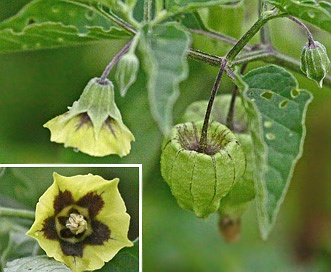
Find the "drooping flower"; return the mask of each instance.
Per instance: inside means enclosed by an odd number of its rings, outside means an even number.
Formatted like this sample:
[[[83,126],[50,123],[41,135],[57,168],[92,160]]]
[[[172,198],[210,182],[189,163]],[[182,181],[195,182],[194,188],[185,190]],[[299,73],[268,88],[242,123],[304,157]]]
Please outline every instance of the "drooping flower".
[[[119,180],[118,178],[108,181],[99,176],[90,174],[67,177],[54,173],[54,182],[40,198],[36,208],[36,216],[35,221],[31,228],[26,234],[38,240],[39,244],[45,251],[48,256],[66,264],[72,270],[76,272],[99,269],[106,262],[110,260],[116,255],[118,251],[124,247],[129,247],[133,245],[127,236],[129,227],[130,217],[126,212],[125,204],[117,188]]]
[[[101,82],[100,78],[92,78],[85,88],[79,100],[73,103],[72,107],[69,108],[69,111],[48,121],[44,126],[51,131],[51,141],[62,143],[67,147],[72,147],[90,155],[95,156],[104,156],[117,153],[120,157],[125,156],[130,152],[131,146],[131,141],[134,141],[134,136],[124,124],[122,120],[121,114],[115,103],[114,96],[114,87],[111,81],[107,80]]]

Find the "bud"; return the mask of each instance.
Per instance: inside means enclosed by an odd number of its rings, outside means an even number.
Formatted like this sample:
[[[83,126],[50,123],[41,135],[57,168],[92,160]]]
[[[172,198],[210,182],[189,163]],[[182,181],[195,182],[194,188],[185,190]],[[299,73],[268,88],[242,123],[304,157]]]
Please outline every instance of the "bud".
[[[93,78],[88,83],[78,101],[74,102],[69,111],[48,121],[44,126],[51,131],[51,141],[64,144],[77,149],[92,156],[104,156],[112,154],[117,154],[121,157],[127,155],[130,151],[131,147],[130,142],[135,139],[131,132],[124,124],[122,120],[121,114],[115,103],[114,96],[114,88],[112,82],[108,80],[102,82],[97,78]]]
[[[199,217],[206,218],[209,214],[218,210],[220,204],[220,200],[227,195],[230,190],[244,173],[246,164],[245,155],[239,143],[233,133],[225,126],[217,122],[210,122],[208,129],[207,147],[205,153],[198,153],[198,149],[203,121],[199,121],[176,125],[171,131],[169,137],[164,140],[161,158],[161,172],[163,177],[170,187],[172,192],[178,203],[182,208],[192,210]]]
[[[330,68],[330,61],[327,54],[326,49],[324,45],[316,41],[312,42],[307,42],[303,48],[301,54],[301,69],[303,73],[305,73],[308,78],[314,80],[318,85],[321,89],[323,80],[327,74],[327,73]]]
[[[137,75],[139,68],[139,60],[136,55],[132,52],[128,52],[128,53],[121,57],[121,58],[118,63],[116,72],[115,77],[118,84],[120,88],[120,92],[121,96],[125,96],[127,91],[132,84],[136,81]]]

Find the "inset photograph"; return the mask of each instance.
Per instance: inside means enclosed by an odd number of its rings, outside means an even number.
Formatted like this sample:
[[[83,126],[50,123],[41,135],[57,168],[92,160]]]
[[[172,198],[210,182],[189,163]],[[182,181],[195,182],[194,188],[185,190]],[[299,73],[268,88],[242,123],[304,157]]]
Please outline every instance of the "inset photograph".
[[[1,185],[0,196],[0,271],[72,271],[76,272],[85,271],[141,271],[139,267],[140,205],[139,195],[141,176],[141,165],[125,165],[119,166],[101,165],[7,165],[1,168],[0,181]]]

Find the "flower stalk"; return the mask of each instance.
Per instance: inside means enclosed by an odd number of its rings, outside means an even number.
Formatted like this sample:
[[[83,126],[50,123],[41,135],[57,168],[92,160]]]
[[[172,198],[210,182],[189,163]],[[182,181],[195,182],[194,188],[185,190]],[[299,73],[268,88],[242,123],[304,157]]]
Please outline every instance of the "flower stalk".
[[[285,15],[272,12],[264,11],[260,16],[253,26],[244,34],[225,56],[221,61],[220,68],[215,81],[212,89],[211,94],[207,108],[202,129],[201,136],[199,144],[198,152],[204,153],[207,145],[207,137],[209,121],[210,116],[213,105],[214,100],[221,82],[222,77],[224,71],[231,72],[226,65],[230,65],[235,58],[253,37],[269,20],[275,18],[280,17]]]
[[[292,16],[289,16],[288,18],[296,23],[300,26],[305,30],[307,35],[308,41],[309,46],[314,46],[315,44],[315,42],[313,38],[312,34],[307,26],[299,20]]]
[[[215,97],[217,93],[217,91],[221,83],[222,76],[224,71],[227,64],[227,59],[223,57],[221,64],[221,66],[212,89],[206,112],[202,129],[201,136],[198,149],[198,152],[202,153],[206,153],[205,152],[207,146],[207,143],[209,120]]]
[[[107,66],[104,71],[100,78],[100,81],[98,81],[102,84],[105,84],[107,78],[110,72],[115,65],[126,52],[127,52],[131,45],[133,41],[133,39],[131,39],[115,56]]]

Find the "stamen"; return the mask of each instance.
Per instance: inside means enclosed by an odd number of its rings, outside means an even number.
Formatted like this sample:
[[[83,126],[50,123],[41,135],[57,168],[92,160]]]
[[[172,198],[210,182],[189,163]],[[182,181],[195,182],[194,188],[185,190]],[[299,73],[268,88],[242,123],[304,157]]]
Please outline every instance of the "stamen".
[[[68,227],[72,233],[76,235],[81,233],[85,231],[87,228],[87,222],[82,215],[73,213],[71,213],[70,216],[67,221],[66,225],[67,229]]]

